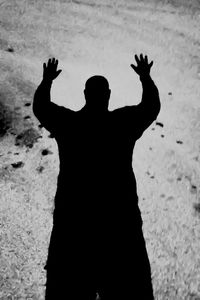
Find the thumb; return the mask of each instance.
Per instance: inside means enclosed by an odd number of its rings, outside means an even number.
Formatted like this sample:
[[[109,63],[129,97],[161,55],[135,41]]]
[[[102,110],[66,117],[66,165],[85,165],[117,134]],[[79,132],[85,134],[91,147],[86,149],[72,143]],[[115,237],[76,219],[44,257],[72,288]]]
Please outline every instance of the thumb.
[[[149,65],[150,69],[151,68],[153,64],[153,60]]]
[[[133,68],[136,73],[137,73],[137,67],[135,65],[131,64],[130,66]]]
[[[58,70],[57,72],[56,70],[56,78],[62,71],[63,70]]]

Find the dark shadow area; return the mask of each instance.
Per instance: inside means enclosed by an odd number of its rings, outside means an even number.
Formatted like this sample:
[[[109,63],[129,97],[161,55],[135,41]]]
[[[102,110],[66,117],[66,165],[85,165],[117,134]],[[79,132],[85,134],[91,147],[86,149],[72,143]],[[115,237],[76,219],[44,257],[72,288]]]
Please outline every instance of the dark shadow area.
[[[60,166],[53,219],[54,220],[49,249],[47,264],[46,300],[67,299],[72,300],[85,299],[90,300],[94,299],[97,291],[102,300],[131,299],[153,299],[153,295],[150,266],[142,230],[142,221],[140,211],[138,207],[138,197],[135,177],[132,168],[132,156],[135,143],[156,118],[160,110],[160,103],[158,91],[150,76],[140,76],[143,88],[142,102],[138,105],[122,107],[113,111],[108,110],[110,91],[108,82],[103,76],[93,76],[86,83],[85,92],[86,104],[81,110],[76,112],[50,102],[50,94],[51,82],[43,79],[34,96],[33,109],[35,115],[41,123],[56,139],[59,151]]]

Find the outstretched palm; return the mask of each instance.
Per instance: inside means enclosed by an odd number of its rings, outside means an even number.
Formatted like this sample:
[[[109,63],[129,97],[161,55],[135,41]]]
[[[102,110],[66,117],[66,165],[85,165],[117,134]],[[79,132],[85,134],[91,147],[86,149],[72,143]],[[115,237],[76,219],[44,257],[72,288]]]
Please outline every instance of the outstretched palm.
[[[136,66],[132,64],[131,65],[131,66],[134,70],[139,76],[143,76],[148,74],[149,75],[151,67],[152,67],[153,63],[153,62],[152,60],[150,64],[148,64],[148,58],[145,54],[145,57],[143,57],[143,54],[140,54],[140,60],[137,55],[135,55],[135,59],[137,63],[137,66]]]
[[[53,80],[62,72],[62,70],[58,70],[57,72],[58,60],[54,60],[56,59],[54,58],[48,60],[48,64],[43,63],[43,79],[52,81]]]

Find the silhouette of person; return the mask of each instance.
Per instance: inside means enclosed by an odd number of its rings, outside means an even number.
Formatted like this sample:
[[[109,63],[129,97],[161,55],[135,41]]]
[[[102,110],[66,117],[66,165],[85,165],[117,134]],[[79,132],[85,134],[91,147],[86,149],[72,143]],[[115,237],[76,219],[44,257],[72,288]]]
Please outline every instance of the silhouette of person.
[[[151,278],[151,271],[142,230],[142,219],[138,204],[136,181],[132,168],[132,154],[135,143],[156,118],[160,110],[160,102],[158,89],[149,75],[153,62],[149,64],[147,56],[134,56],[138,66],[130,65],[140,77],[143,89],[142,101],[137,105],[123,107],[112,111],[107,110],[111,92],[107,79],[99,75],[92,76],[86,82],[84,91],[86,103],[82,109],[76,112],[56,104],[50,101],[50,92],[52,81],[60,74],[61,70],[57,70],[58,60],[49,59],[48,64],[43,64],[44,72],[42,81],[35,93],[33,104],[33,112],[40,122],[51,134],[57,140],[60,162],[60,167],[55,198],[55,207],[53,215],[53,227],[50,242],[47,262],[45,267],[47,271],[46,294],[46,300],[55,299],[68,299],[73,300],[84,299],[91,300],[96,298],[97,292],[101,300],[124,299],[153,299],[153,292]]]

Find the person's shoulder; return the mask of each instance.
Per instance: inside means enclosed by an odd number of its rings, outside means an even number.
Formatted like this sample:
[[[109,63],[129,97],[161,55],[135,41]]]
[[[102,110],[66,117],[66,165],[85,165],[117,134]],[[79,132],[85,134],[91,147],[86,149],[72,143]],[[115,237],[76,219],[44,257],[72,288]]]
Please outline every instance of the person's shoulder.
[[[59,106],[59,109],[62,114],[68,116],[66,115],[70,116],[69,115],[71,116],[75,114],[75,111],[70,109],[71,108],[68,108],[64,106]]]
[[[55,114],[54,115],[54,121],[56,117],[57,124],[60,128],[61,125],[61,127],[65,124],[70,122],[73,121],[74,117],[75,111],[72,110],[64,106],[60,106],[60,104],[57,109],[57,113]],[[56,109],[55,110],[56,112]]]
[[[136,107],[135,105],[130,106],[126,105],[126,106],[121,107],[114,110],[112,112],[113,115],[122,115],[122,116],[127,114],[131,111],[137,108]]]
[[[66,112],[73,113],[76,111],[69,109],[71,108],[68,108],[64,106],[59,106],[61,110],[65,111]]]

